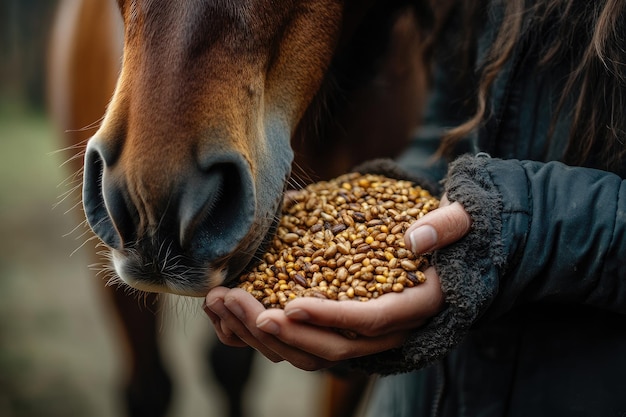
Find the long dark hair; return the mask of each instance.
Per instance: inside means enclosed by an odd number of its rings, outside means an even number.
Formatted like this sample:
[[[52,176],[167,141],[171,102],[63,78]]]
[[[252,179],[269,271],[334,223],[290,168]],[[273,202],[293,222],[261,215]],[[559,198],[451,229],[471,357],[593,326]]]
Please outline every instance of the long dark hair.
[[[540,65],[547,68],[551,65],[569,65],[569,75],[565,81],[562,95],[558,103],[549,135],[551,139],[556,119],[565,108],[566,101],[577,95],[572,109],[568,107],[572,120],[568,143],[563,156],[565,162],[574,165],[583,165],[590,162],[600,168],[623,172],[626,147],[626,0],[538,0],[529,2],[524,0],[498,0],[505,3],[504,19],[501,27],[482,67],[477,87],[474,116],[450,131],[443,141],[439,151],[443,155],[449,154],[459,139],[478,127],[485,118],[487,98],[493,82],[521,38],[523,29],[550,35],[548,39],[537,37],[532,39],[541,57]],[[476,14],[484,13],[485,7],[478,0],[451,0],[478,21]]]

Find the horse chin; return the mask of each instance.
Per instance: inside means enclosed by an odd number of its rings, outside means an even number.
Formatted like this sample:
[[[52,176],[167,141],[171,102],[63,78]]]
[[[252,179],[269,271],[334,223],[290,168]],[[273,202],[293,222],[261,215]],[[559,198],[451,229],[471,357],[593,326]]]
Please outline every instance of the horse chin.
[[[210,288],[218,285],[224,278],[225,274],[224,270],[217,268],[208,268],[203,275],[196,272],[199,268],[181,266],[180,271],[155,269],[151,267],[161,261],[147,262],[138,252],[130,250],[113,250],[111,251],[114,270],[123,283],[132,288],[141,291],[151,293],[166,293],[184,296],[197,297],[204,297]],[[200,279],[201,275],[207,278]]]

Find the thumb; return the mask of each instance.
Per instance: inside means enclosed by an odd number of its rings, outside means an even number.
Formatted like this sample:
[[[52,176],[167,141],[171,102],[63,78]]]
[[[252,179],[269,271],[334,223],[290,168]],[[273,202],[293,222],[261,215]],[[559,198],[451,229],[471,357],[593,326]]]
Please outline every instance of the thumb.
[[[459,240],[469,232],[472,222],[471,218],[460,203],[456,202],[450,204],[444,196],[442,203],[439,208],[428,213],[418,220],[407,229],[404,237],[406,246],[415,253],[419,254],[432,251],[446,246]]]

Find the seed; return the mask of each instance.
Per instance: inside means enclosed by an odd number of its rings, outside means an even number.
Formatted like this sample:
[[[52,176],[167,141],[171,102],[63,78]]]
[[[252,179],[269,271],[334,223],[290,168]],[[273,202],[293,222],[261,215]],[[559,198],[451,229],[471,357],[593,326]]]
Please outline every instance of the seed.
[[[340,223],[331,227],[331,232],[335,235],[347,229],[347,226],[344,224]]]
[[[402,234],[404,231],[404,226],[402,223],[398,223],[392,228],[391,233],[391,234],[395,235]]]
[[[323,257],[327,259],[332,258],[335,256],[338,250],[337,245],[333,244],[331,244],[324,252]]]
[[[410,256],[410,252],[407,250],[403,248],[401,248],[397,250],[396,255],[397,258],[405,258],[409,256]]]
[[[369,244],[365,243],[360,245],[356,248],[356,252],[359,253],[364,253],[368,252],[371,248],[371,247]]]
[[[296,273],[294,276],[294,280],[295,282],[303,287],[307,287],[307,282],[305,278],[300,274]]]
[[[406,270],[411,272],[417,270],[417,267],[415,263],[410,260],[406,259],[405,259],[400,262],[401,267]]]
[[[291,243],[296,242],[299,238],[299,236],[295,233],[286,233],[282,238],[283,241],[287,243]]]
[[[416,273],[411,272],[407,273],[407,277],[414,285],[425,282],[426,278],[423,272],[421,271],[414,272]]]
[[[239,286],[261,301],[266,308],[283,308],[290,300],[302,296],[317,297],[335,300],[351,300],[366,301],[390,292],[399,292],[425,281],[423,271],[428,265],[428,258],[415,255],[404,247],[404,233],[412,222],[438,206],[438,201],[425,191],[407,181],[398,181],[376,175],[364,175],[352,173],[330,181],[316,183],[294,193],[294,197],[285,203],[277,232],[260,264],[241,276]]]
[[[357,272],[361,270],[362,266],[362,264],[360,263],[354,263],[348,268],[348,272],[350,275],[354,275]]]
[[[364,214],[360,212],[356,212],[352,214],[353,219],[357,222],[361,222],[361,223],[366,221],[365,214]]]
[[[355,295],[362,296],[360,297],[367,296],[368,292],[368,290],[363,286],[359,285],[354,288],[354,291]]]
[[[352,258],[353,263],[360,263],[364,261],[367,257],[367,254],[365,253],[356,253]]]
[[[335,219],[332,215],[325,212],[323,212],[319,215],[321,215],[322,219],[328,222],[333,222]]]
[[[305,220],[305,225],[309,227],[311,227],[315,225],[319,221],[318,217],[314,216],[310,216],[312,217],[307,217]]]
[[[337,248],[337,249],[340,253],[344,255],[348,255],[350,252],[351,247],[349,242],[344,242],[336,244]]]

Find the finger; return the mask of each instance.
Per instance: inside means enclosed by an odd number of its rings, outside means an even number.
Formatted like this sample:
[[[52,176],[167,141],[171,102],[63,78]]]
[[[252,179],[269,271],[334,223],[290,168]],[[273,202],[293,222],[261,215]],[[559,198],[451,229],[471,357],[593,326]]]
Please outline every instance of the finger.
[[[404,237],[406,246],[416,254],[426,253],[444,247],[457,241],[468,233],[472,223],[471,218],[460,203],[456,202],[451,204],[440,206],[439,208],[428,213],[411,225],[406,232]]]
[[[205,304],[203,305],[203,309],[211,321],[214,327],[216,335],[220,341],[226,345],[234,347],[244,347],[249,346],[237,336],[224,324],[222,322],[218,315],[217,315]],[[223,302],[223,300],[218,301],[216,298],[212,303],[219,302]]]
[[[238,337],[270,359],[275,362],[286,360],[298,368],[311,371],[325,368],[334,365],[325,360],[309,353],[293,347],[286,344],[274,336],[257,328],[256,321],[260,312],[264,312],[265,308],[257,300],[244,290],[238,289],[233,289],[226,294],[224,300],[225,311],[218,313],[221,319]]]
[[[279,362],[283,359],[267,348],[252,336],[245,325],[228,307],[226,300],[230,291],[227,288],[226,291],[221,291],[217,294],[223,294],[224,299],[218,296],[207,297],[207,308],[212,314],[218,318],[220,325],[216,330],[218,336],[225,344],[229,344],[235,338],[256,349],[273,362]],[[224,337],[226,341],[222,340]]]
[[[404,331],[416,328],[424,324],[426,320],[438,313],[443,306],[443,297],[440,286],[440,281],[433,267],[425,271],[426,281],[418,286],[406,289],[400,293],[390,293],[366,302],[354,301],[338,301],[308,297],[298,298],[289,302],[285,308],[285,314],[289,319],[301,321],[318,326],[350,330],[365,336],[375,337],[400,331]],[[266,313],[261,313],[259,320],[263,318]]]
[[[291,320],[279,310],[271,309],[259,317],[258,324],[260,329],[272,331],[274,335],[287,345],[295,347],[332,363],[385,351],[403,344],[408,332],[394,332],[382,336],[372,337],[358,336],[354,338],[347,338],[332,328],[314,326],[307,323]]]

